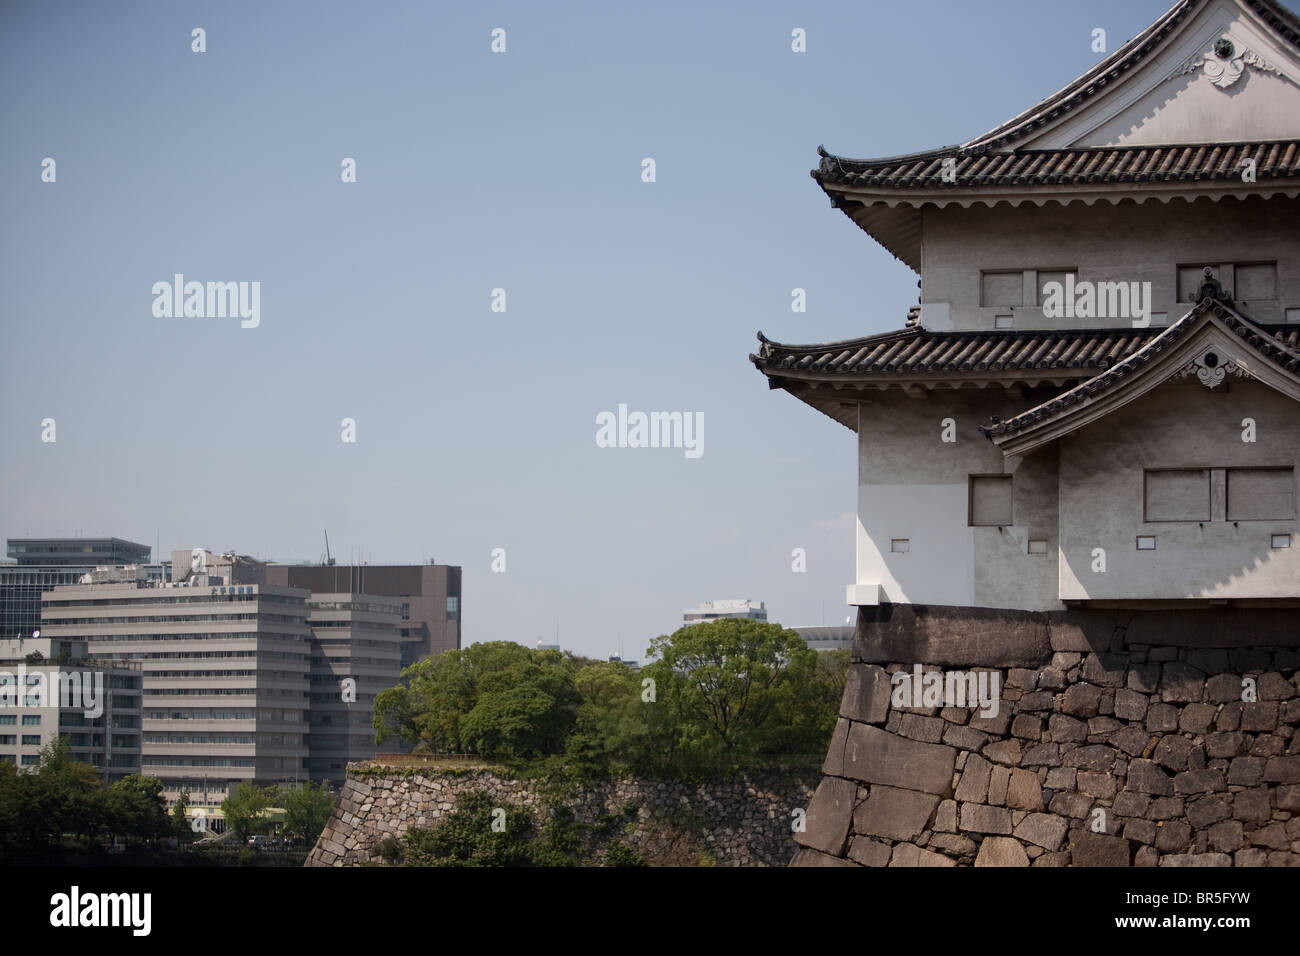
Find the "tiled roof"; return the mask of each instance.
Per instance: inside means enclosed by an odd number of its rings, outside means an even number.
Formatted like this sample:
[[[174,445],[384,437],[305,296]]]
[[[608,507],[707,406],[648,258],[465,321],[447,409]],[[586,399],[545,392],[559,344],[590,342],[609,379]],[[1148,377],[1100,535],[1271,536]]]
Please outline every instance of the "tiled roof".
[[[857,160],[834,156],[819,148],[822,163],[811,173],[821,186],[836,185],[880,188],[1069,185],[1113,183],[1183,182],[1240,179],[1243,159],[1252,158],[1256,164],[1256,180],[1300,178],[1300,140],[1283,140],[1270,142],[1159,146],[1099,147],[1000,152],[972,152],[956,147],[892,158]],[[944,182],[944,162],[955,158],[955,181]]]
[[[750,359],[766,375],[778,375],[783,371],[823,373],[829,376],[853,376],[896,373],[1060,369],[1104,370],[1122,360],[1164,331],[1160,328],[963,331],[937,332],[915,327],[842,342],[797,346],[771,342],[759,333],[762,346]]]
[[[1097,395],[1133,374],[1178,341],[1191,326],[1195,318],[1206,311],[1213,311],[1234,333],[1275,362],[1293,373],[1300,375],[1300,327],[1293,325],[1280,328],[1258,325],[1235,312],[1230,305],[1218,300],[1207,298],[1201,300],[1191,311],[1135,351],[1102,373],[1048,401],[1008,420],[981,427],[981,432],[990,437],[1007,435]]]
[[[1017,116],[971,141],[966,146],[981,149],[1001,148],[1048,126],[1066,114],[1079,109],[1088,99],[1105,91],[1149,57],[1158,53],[1165,40],[1197,7],[1205,4],[1207,0],[1180,0],[1155,22],[1094,67],[1063,88]],[[1245,5],[1273,29],[1279,38],[1300,48],[1300,19],[1273,0],[1244,0]]]

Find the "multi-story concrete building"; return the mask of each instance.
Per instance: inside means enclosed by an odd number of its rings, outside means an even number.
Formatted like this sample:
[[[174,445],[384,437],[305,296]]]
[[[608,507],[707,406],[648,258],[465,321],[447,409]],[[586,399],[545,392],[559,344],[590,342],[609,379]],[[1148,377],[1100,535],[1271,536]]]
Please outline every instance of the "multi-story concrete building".
[[[0,760],[30,771],[39,766],[41,750],[61,736],[67,736],[71,758],[100,768],[105,784],[141,771],[142,676],[139,665],[117,662],[110,666],[87,657],[87,645],[82,641],[43,637],[0,640]]]
[[[398,684],[401,670],[401,642],[398,631],[403,606],[402,598],[343,592],[312,594],[308,600],[311,638],[308,771],[311,779],[343,783],[347,762],[373,758],[376,752],[373,718],[375,695]]]
[[[168,568],[162,564],[148,564],[150,549],[146,546],[116,538],[43,538],[39,539],[7,539],[7,555],[17,563],[0,564],[0,638],[29,638],[40,625],[41,593],[54,587],[78,583],[84,575],[104,566],[117,565],[138,566],[146,579],[160,581],[168,580]]]
[[[729,599],[703,602],[699,607],[685,610],[683,614],[683,621],[688,624],[723,618],[742,618],[763,621],[767,621],[767,613],[764,602],[757,602],[746,599]]]
[[[246,780],[266,785],[307,779],[310,633],[305,590],[256,584],[229,584],[205,575],[191,575],[186,584],[123,583],[80,584],[56,588],[44,594],[42,634],[53,640],[84,641],[94,658],[112,662],[138,661],[143,679],[142,772],[162,779],[169,801],[183,791],[197,805],[218,805],[233,785]]]
[[[402,667],[436,653],[460,647],[462,611],[461,602],[461,567],[430,564],[426,565],[267,565],[265,582],[274,585],[304,588],[315,593],[360,593],[398,597],[402,603],[402,617],[398,629],[401,637]]]
[[[149,546],[117,538],[12,538],[7,540],[6,554],[22,565],[95,567],[113,565],[148,564],[152,552]]]

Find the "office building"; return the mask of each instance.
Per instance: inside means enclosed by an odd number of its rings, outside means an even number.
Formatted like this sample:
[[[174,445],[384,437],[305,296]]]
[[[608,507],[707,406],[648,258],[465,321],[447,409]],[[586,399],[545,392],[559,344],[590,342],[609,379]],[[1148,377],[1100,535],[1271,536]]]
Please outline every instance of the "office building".
[[[342,784],[347,762],[374,758],[376,749],[373,719],[375,695],[400,683],[401,642],[398,631],[403,603],[402,598],[344,592],[311,594],[308,600],[311,641],[308,766],[310,778]]]
[[[7,540],[7,555],[17,563],[0,564],[0,638],[29,638],[40,626],[41,593],[54,587],[79,583],[84,575],[108,565],[124,565],[141,568],[144,578],[164,582],[168,577],[168,568],[161,564],[148,564],[151,550],[146,546],[116,538],[60,538],[14,539]]]
[[[115,538],[7,538],[6,554],[21,565],[32,566],[64,566],[87,567],[149,563],[151,552],[150,546]]]
[[[162,779],[169,801],[184,791],[193,803],[204,806],[218,805],[233,785],[246,780],[268,785],[306,780],[310,638],[306,590],[257,584],[229,584],[214,575],[190,574],[184,584],[147,582],[78,584],[54,588],[43,595],[42,635],[51,639],[85,642],[94,658],[111,662],[138,661],[143,679],[142,772]]]
[[[314,593],[360,593],[401,598],[402,606],[398,631],[401,638],[401,664],[403,668],[425,657],[451,649],[459,649],[461,640],[461,567],[431,564],[425,565],[268,565],[265,570],[267,584],[307,589]]]
[[[106,784],[141,771],[142,674],[137,664],[115,663],[110,666],[88,658],[85,641],[43,637],[32,639],[0,639],[0,760],[30,772],[39,767],[42,750],[62,735],[68,738],[71,759],[98,767]]]
[[[767,611],[763,602],[756,602],[746,599],[729,599],[703,602],[699,607],[684,610],[683,621],[688,624],[723,618],[743,618],[767,622]]]

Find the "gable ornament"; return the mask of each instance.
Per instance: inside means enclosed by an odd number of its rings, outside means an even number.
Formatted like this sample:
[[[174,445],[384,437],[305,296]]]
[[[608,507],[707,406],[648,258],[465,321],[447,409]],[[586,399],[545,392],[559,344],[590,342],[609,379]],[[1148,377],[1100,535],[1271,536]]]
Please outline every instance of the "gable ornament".
[[[1184,63],[1174,75],[1184,75],[1201,70],[1217,88],[1226,89],[1235,84],[1244,74],[1248,66],[1266,72],[1282,73],[1280,69],[1252,50],[1243,46],[1239,49],[1232,40],[1225,36],[1217,40],[1211,50]]]

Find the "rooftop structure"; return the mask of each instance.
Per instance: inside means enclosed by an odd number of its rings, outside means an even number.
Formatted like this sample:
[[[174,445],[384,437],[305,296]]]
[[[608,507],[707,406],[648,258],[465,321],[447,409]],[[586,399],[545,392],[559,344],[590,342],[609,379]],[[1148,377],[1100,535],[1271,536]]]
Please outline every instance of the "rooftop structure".
[[[266,569],[266,583],[309,589],[316,593],[361,593],[401,598],[402,618],[398,626],[402,647],[402,668],[432,654],[461,647],[461,567],[431,564],[425,565],[269,565]]]
[[[152,552],[149,546],[117,538],[56,538],[7,538],[6,554],[22,565],[63,566],[89,566],[119,564],[148,564]]]
[[[767,621],[767,611],[763,602],[757,602],[747,599],[728,599],[703,602],[699,607],[684,610],[683,621],[689,624],[722,618],[745,618],[763,621]]]

